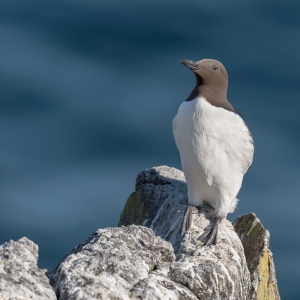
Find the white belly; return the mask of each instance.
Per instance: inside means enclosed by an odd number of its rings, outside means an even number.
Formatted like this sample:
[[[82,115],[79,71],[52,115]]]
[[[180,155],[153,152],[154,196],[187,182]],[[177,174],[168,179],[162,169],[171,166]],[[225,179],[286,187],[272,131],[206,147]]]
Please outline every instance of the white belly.
[[[204,200],[212,206],[216,208],[217,213],[220,213],[226,217],[227,213],[233,211],[237,202],[236,197],[241,186],[243,177],[252,161],[253,155],[253,142],[248,130],[243,121],[237,114],[211,105],[203,98],[198,98],[190,101],[182,103],[173,122],[173,130],[176,143],[180,153],[182,167],[185,175],[188,186],[188,200],[191,205],[201,206]]]

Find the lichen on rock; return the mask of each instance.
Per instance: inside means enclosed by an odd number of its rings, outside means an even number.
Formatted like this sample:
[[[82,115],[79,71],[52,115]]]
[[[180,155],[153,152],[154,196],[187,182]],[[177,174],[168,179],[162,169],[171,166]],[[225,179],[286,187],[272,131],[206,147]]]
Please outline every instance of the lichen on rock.
[[[249,299],[265,300],[264,299],[276,300],[280,299],[278,290],[273,257],[272,253],[269,248],[270,240],[270,235],[253,212],[238,218],[233,224],[237,233],[242,241],[249,271],[251,276],[251,286]]]

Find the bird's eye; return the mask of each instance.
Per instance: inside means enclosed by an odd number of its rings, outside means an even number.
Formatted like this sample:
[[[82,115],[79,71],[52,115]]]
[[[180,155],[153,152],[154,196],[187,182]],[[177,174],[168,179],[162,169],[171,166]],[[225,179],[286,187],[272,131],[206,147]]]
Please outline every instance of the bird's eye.
[[[219,67],[215,66],[211,67],[215,70],[219,69]]]

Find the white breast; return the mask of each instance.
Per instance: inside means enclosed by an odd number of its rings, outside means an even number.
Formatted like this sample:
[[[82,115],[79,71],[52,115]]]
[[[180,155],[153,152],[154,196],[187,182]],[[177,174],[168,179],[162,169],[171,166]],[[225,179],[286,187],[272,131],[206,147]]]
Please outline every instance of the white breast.
[[[213,106],[202,97],[186,102],[182,103],[173,121],[173,131],[176,143],[180,153],[182,167],[185,175],[188,186],[188,200],[191,205],[201,206],[203,201],[207,201],[210,205],[216,208],[216,212],[226,217],[227,213],[233,211],[236,205],[236,196],[241,186],[243,177],[252,162],[254,149],[252,138],[246,125],[239,115],[221,108]]]

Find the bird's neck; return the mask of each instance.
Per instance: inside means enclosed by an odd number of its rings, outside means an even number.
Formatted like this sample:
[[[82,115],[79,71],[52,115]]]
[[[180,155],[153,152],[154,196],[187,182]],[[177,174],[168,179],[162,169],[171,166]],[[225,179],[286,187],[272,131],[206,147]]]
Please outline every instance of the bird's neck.
[[[227,90],[205,85],[200,84],[199,85],[197,81],[197,84],[194,88],[191,93],[185,101],[191,101],[197,98],[198,97],[202,97],[206,99],[210,104],[217,107],[221,107],[229,111],[235,112],[234,108],[231,105],[227,99]]]

